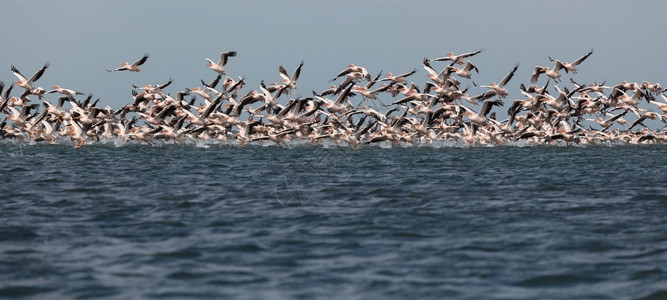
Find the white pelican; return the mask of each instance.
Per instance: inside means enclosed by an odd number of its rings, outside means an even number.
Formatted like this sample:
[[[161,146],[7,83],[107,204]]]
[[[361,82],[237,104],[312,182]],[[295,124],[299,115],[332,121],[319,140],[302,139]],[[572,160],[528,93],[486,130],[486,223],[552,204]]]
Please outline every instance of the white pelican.
[[[484,98],[488,98],[497,95],[504,98],[509,95],[508,91],[504,87],[512,78],[517,70],[519,66],[518,62],[513,69],[497,84],[493,82],[488,85],[480,85],[480,87],[486,87],[491,89],[486,92]]]
[[[322,96],[318,95],[313,91],[313,96],[317,99],[321,101],[321,106],[325,107],[329,113],[334,113],[344,114],[351,106],[347,100],[353,85],[349,85],[338,97],[335,101]]]
[[[656,118],[660,118],[659,114],[654,112],[650,112],[642,110],[642,112],[643,112],[639,118],[634,121],[628,129],[629,131],[633,128],[638,125],[643,125],[641,126],[648,127],[643,123],[646,119],[650,119],[655,120]]]
[[[359,72],[351,72],[346,75],[346,76],[343,82],[340,83],[336,88],[333,93],[333,94],[337,94],[341,91],[345,89],[352,84],[358,80],[364,78],[363,74]]]
[[[636,88],[632,91],[634,92],[632,96],[630,96],[625,92],[617,89],[613,90],[619,93],[616,97],[616,98],[621,100],[624,103],[631,106],[636,107],[637,107],[641,98],[646,98],[646,94],[643,93],[641,89],[637,88]]]
[[[627,110],[623,111],[625,112],[620,113],[609,118],[605,120],[603,120],[600,118],[591,119],[587,119],[585,120],[593,121],[597,123],[602,127],[602,131],[604,131],[613,125],[613,122],[623,117],[627,112]]]
[[[37,71],[28,79],[27,79],[20,73],[16,67],[12,65],[11,68],[13,74],[20,80],[13,83],[20,86],[29,91],[31,91],[35,88],[32,87],[33,83],[39,79],[43,74],[45,70],[49,67],[49,63],[47,61],[42,68],[41,68]]]
[[[189,121],[193,124],[201,126],[205,125],[207,123],[207,119],[210,114],[215,110],[218,105],[222,101],[222,97],[218,97],[213,101],[206,106],[202,113],[198,116],[195,115],[190,111],[186,109],[182,110],[188,115],[188,121]]]
[[[641,88],[643,88],[654,93],[659,93],[663,91],[659,83],[652,84],[647,81],[643,81],[641,84]]]
[[[453,62],[450,64],[456,64],[463,65],[463,59],[469,57],[473,56],[482,52],[483,50],[484,49],[480,49],[480,50],[473,52],[464,53],[459,55],[454,55],[452,52],[446,53],[444,57],[433,59],[433,61],[449,61]]]
[[[335,81],[335,80],[352,72],[357,72],[362,74],[362,76],[368,78],[370,76],[366,68],[365,68],[361,66],[357,66],[353,64],[349,64],[345,69],[338,73],[336,77],[330,81]]]
[[[192,89],[186,89],[188,92],[193,93],[194,93],[205,99],[206,103],[210,103],[212,101],[212,97],[204,90],[200,90],[202,89],[198,87],[196,87]]]
[[[272,127],[271,127],[267,133],[267,135],[265,135],[257,137],[251,139],[251,141],[260,140],[270,140],[275,143],[282,148],[284,146],[283,145],[288,148],[290,147],[285,143],[291,140],[288,134],[293,133],[294,133],[295,129],[290,129],[284,130],[277,132],[277,130]]]
[[[470,71],[473,70],[478,73],[479,73],[479,71],[476,66],[475,66],[469,61],[468,60],[463,68],[458,68],[451,65],[447,66],[445,69],[446,74],[450,75],[448,74],[454,73],[461,77],[469,79],[471,79]]]
[[[397,100],[392,103],[393,105],[402,104],[413,100],[422,101],[428,101],[432,98],[437,98],[440,96],[427,93],[420,93],[418,87],[413,83],[411,83],[410,87],[403,87],[401,92],[406,96],[401,99]]]
[[[228,57],[234,57],[238,54],[237,53],[236,51],[228,51],[220,53],[220,57],[217,63],[214,63],[211,59],[207,58],[204,59],[208,61],[209,62],[205,65],[214,71],[222,75],[226,75],[226,72],[223,67],[225,66],[228,60]]]
[[[130,64],[126,62],[121,63],[121,67],[115,69],[109,70],[111,69],[107,69],[107,72],[121,71],[140,72],[141,70],[139,66],[145,63],[149,56],[149,54],[145,53],[143,57],[140,59],[131,64]]]
[[[615,122],[625,127],[629,124],[629,122],[621,116],[622,117],[616,118]],[[616,116],[608,112],[605,114],[612,117],[614,117]]]
[[[533,70],[531,77],[531,83],[534,83],[538,81],[539,75],[543,73],[547,75],[548,77],[553,79],[558,82],[559,80],[560,82],[560,74],[558,74],[558,71],[563,68],[563,66],[561,62],[557,60],[556,59],[554,69],[549,69],[548,67],[538,66],[536,66]]]
[[[555,62],[560,62],[560,63],[565,70],[567,72],[571,72],[576,75],[577,71],[576,66],[580,64],[582,62],[592,54],[593,54],[593,48],[591,48],[591,50],[585,55],[579,58],[572,63],[565,62],[561,62],[557,60],[555,60],[550,57],[549,56],[550,61]]]
[[[485,100],[482,105],[479,111],[475,113],[473,110],[465,106],[461,106],[468,111],[462,114],[467,117],[471,122],[477,125],[483,126],[487,124],[486,116],[491,110],[492,106],[496,105],[501,106],[505,104],[500,100]]]
[[[84,145],[86,138],[87,138],[86,133],[90,127],[90,124],[82,126],[78,124],[76,120],[72,119],[68,121],[68,125],[65,129],[65,134],[63,135],[68,135],[72,141],[76,141],[75,148],[79,148]]]
[[[384,122],[386,121],[386,117],[382,114],[376,110],[372,108],[368,108],[367,106],[360,106],[359,108],[352,110],[349,111],[344,114],[344,116],[350,116],[356,114],[363,114],[370,117],[374,118],[379,121]]]
[[[161,125],[165,123],[165,118],[170,115],[173,114],[176,109],[176,105],[170,105],[165,108],[161,110],[158,114],[154,116],[139,112],[136,114],[140,115],[140,118],[146,120],[147,123],[154,125]]]
[[[56,93],[58,93],[69,96],[79,95],[83,95],[84,93],[70,89],[61,88],[61,87],[57,85],[52,87],[52,90],[51,90],[45,93],[47,94]]]
[[[423,68],[428,72],[427,77],[433,81],[435,83],[439,85],[443,85],[445,84],[443,78],[440,77],[444,74],[445,70],[442,70],[444,71],[438,73],[430,64],[428,59],[424,57],[423,62]]]
[[[282,77],[281,82],[283,82],[283,88],[279,89],[275,96],[277,99],[286,89],[288,93],[293,90],[296,90],[296,83],[300,75],[301,69],[303,67],[304,63],[302,60],[298,67],[296,68],[291,76],[289,76],[283,66],[279,66],[279,75]]]
[[[371,81],[366,85],[362,87],[363,86],[354,86],[354,90],[362,95],[362,98],[365,100],[371,99],[376,100],[378,100],[378,95],[379,93],[387,91],[393,84],[394,83],[387,84],[389,85],[384,84],[380,87],[376,89],[372,90],[370,90],[370,89],[375,82],[376,81]]]
[[[402,74],[396,75],[394,75],[390,72],[386,74],[386,78],[379,80],[382,81],[390,81],[394,83],[399,83],[401,84],[405,82],[407,77],[417,72],[415,68],[413,71]]]

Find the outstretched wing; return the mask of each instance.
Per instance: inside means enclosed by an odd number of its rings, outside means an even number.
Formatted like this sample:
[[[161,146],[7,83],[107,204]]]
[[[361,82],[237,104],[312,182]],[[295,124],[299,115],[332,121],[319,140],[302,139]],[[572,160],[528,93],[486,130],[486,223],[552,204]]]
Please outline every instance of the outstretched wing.
[[[591,50],[585,55],[579,58],[572,63],[572,65],[576,65],[575,66],[579,64],[589,57],[593,52],[593,48],[591,48]]]
[[[145,63],[147,60],[149,56],[148,52],[147,54],[146,52],[143,57],[132,64],[134,66],[139,66]]]
[[[301,70],[301,69],[305,62],[301,61],[300,65],[296,68],[292,76],[292,81],[297,81],[299,77]]]
[[[513,69],[507,74],[499,84],[499,86],[504,87],[511,79],[514,75],[519,66],[518,62]]]
[[[222,63],[222,66],[226,65],[227,61],[228,61],[228,57],[234,57],[238,54],[237,53],[236,51],[225,51],[227,52],[222,52],[220,55],[220,60],[218,63],[218,64]]]
[[[18,70],[15,66],[12,65],[11,68],[12,71],[15,76],[22,82],[26,82],[27,80]]]

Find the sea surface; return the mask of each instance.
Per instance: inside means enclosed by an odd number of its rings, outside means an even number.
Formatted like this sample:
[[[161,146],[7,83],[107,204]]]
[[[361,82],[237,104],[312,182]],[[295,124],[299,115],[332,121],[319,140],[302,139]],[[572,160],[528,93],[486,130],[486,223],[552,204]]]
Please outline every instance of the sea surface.
[[[70,145],[30,145],[2,142],[0,148],[0,299],[570,299],[667,299],[667,145],[528,146],[470,147],[448,144],[412,147],[363,146],[358,150],[334,145],[291,145],[290,149],[269,145],[135,145],[94,144],[75,149]]]

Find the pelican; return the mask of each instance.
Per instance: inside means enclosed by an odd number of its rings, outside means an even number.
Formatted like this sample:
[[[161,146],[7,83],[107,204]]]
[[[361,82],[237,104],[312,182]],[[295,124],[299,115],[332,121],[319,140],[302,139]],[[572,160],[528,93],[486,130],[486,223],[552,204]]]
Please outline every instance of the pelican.
[[[14,83],[15,84],[20,86],[29,91],[30,91],[34,90],[33,86],[32,86],[34,82],[41,78],[45,70],[49,67],[49,63],[47,61],[45,64],[28,79],[27,79],[20,73],[16,67],[12,65],[11,69],[13,73],[19,80]]]
[[[188,120],[193,124],[201,126],[205,125],[207,121],[210,114],[215,110],[218,105],[222,100],[222,96],[220,96],[206,106],[202,113],[198,116],[186,109],[182,111],[188,115]]]
[[[484,49],[480,49],[480,50],[473,52],[464,53],[459,55],[454,55],[452,52],[446,53],[444,57],[433,59],[433,61],[449,61],[453,62],[450,64],[456,64],[463,65],[463,59],[469,57],[473,56],[482,52],[483,50]]]
[[[572,72],[573,74],[577,74],[577,70],[576,68],[577,66],[591,55],[593,54],[593,48],[591,48],[591,50],[586,54],[574,61],[573,63],[561,62],[560,63],[567,73],[568,72]],[[549,60],[553,62],[560,62],[557,60],[555,60],[550,57],[549,56]]]
[[[337,94],[342,90],[343,90],[350,85],[354,85],[353,83],[363,78],[364,78],[363,74],[359,72],[351,72],[346,75],[346,76],[343,82],[336,87],[333,93],[333,94]]]
[[[187,89],[186,90],[191,93],[198,95],[203,98],[207,101],[207,103],[212,101],[212,99],[210,95],[205,92],[205,91],[198,87],[196,87],[192,89],[191,90]]]
[[[446,74],[450,75],[448,74],[454,73],[461,77],[469,79],[471,79],[470,71],[473,70],[478,73],[479,73],[479,71],[476,66],[475,66],[469,61],[468,60],[463,68],[458,68],[451,65],[446,67],[445,70]]]
[[[491,89],[486,92],[484,97],[485,99],[496,95],[501,96],[499,97],[504,98],[509,95],[508,91],[504,87],[512,78],[517,70],[519,66],[518,62],[513,69],[497,84],[493,82],[488,85],[480,85],[480,87],[486,87]]]
[[[486,115],[490,112],[492,107],[496,105],[498,106],[502,106],[505,104],[500,100],[485,100],[482,105],[479,111],[475,113],[472,109],[465,107],[467,106],[462,106],[466,111],[463,115],[468,117],[468,119],[476,125],[483,126],[487,124]]]
[[[296,83],[300,75],[301,69],[303,67],[304,63],[302,60],[298,67],[296,68],[291,76],[289,76],[283,66],[279,66],[279,74],[282,78],[281,82],[283,82],[283,88],[278,90],[275,96],[277,99],[286,89],[289,94],[289,91],[296,90]]]
[[[654,93],[659,93],[663,91],[659,83],[652,84],[647,81],[643,81],[641,84],[641,88],[642,88]]]
[[[352,64],[349,64],[345,69],[338,73],[336,77],[330,81],[335,81],[335,80],[352,72],[357,72],[362,74],[362,76],[367,78],[370,76],[366,68]]]
[[[285,148],[289,148],[289,146],[285,143],[290,140],[289,135],[287,134],[293,133],[296,131],[293,129],[289,129],[277,132],[274,128],[270,128],[266,135],[253,138],[251,141],[260,140],[270,140],[275,143],[282,148],[284,144]]]
[[[379,80],[382,81],[390,81],[394,83],[398,83],[401,84],[405,82],[407,77],[417,72],[415,68],[414,70],[409,72],[397,75],[394,75],[390,72],[386,74],[386,78]]]
[[[106,71],[108,72],[121,71],[140,72],[141,70],[139,66],[145,63],[149,56],[149,54],[145,53],[143,57],[140,59],[131,64],[129,64],[126,62],[121,63],[121,67],[114,69],[107,69]]]
[[[90,127],[90,124],[84,125],[83,126],[79,125],[77,121],[72,119],[68,121],[68,125],[66,128],[65,135],[68,135],[72,141],[76,141],[75,148],[79,148],[83,146],[87,138],[86,133]]]
[[[632,96],[629,96],[626,92],[618,90],[614,90],[620,93],[619,94],[616,98],[621,100],[624,103],[628,105],[633,107],[637,107],[641,98],[646,98],[646,94],[640,89],[639,88],[635,88]]]
[[[58,93],[69,96],[80,95],[84,95],[84,93],[70,89],[61,88],[61,87],[57,85],[52,87],[52,89],[45,94]]]
[[[385,122],[387,120],[386,119],[385,115],[372,108],[368,108],[367,106],[361,106],[355,110],[351,110],[344,114],[345,115],[350,116],[356,114],[363,114],[370,117],[374,118],[379,121]]]
[[[438,98],[439,96],[427,93],[421,93],[417,87],[413,82],[408,89],[408,87],[403,87],[402,92],[405,96],[404,98],[394,101],[392,104],[396,105],[401,104],[415,100],[420,101],[428,101],[432,98]]]
[[[560,74],[558,74],[558,71],[563,68],[563,64],[560,61],[556,60],[555,65],[553,69],[549,69],[548,67],[538,66],[536,66],[533,70],[531,77],[531,83],[534,83],[538,81],[539,75],[543,73],[547,75],[548,77],[553,79],[558,82],[559,80],[560,82]]]
[[[361,94],[363,99],[366,100],[372,99],[373,100],[378,100],[378,93],[385,92],[392,87],[394,83],[387,84],[383,84],[378,88],[373,90],[369,90],[378,80],[382,72],[380,72],[376,77],[376,78],[370,81],[364,86],[354,86],[354,90]]]
[[[613,125],[613,122],[623,117],[627,112],[627,110],[625,110],[625,111],[619,114],[613,116],[605,120],[603,120],[600,118],[591,119],[587,119],[587,120],[596,122],[597,123],[602,127],[601,131],[605,131],[606,130]],[[633,124],[633,126],[635,125],[637,124]]]
[[[212,70],[222,75],[226,75],[226,71],[223,68],[226,64],[228,60],[228,57],[234,57],[238,54],[237,53],[236,51],[228,51],[220,53],[220,57],[217,63],[214,63],[211,59],[207,58],[204,59],[208,61],[209,62],[205,65],[208,67]]]
[[[650,119],[655,120],[656,118],[660,118],[660,115],[658,113],[652,112],[648,112],[646,111],[637,119],[634,121],[628,129],[629,130],[630,130],[636,126],[639,125],[643,125],[641,126],[648,127],[642,122],[645,121],[646,119]]]

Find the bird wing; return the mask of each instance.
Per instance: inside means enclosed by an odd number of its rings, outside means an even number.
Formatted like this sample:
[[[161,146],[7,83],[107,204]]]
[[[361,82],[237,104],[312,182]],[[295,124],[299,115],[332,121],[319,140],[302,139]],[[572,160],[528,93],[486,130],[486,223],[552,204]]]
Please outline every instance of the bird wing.
[[[299,77],[301,70],[301,69],[304,64],[304,63],[302,60],[301,62],[298,67],[297,67],[293,73],[292,77],[292,81],[297,81]]]
[[[13,73],[19,80],[19,81],[23,82],[27,82],[27,79],[20,73],[16,67],[12,65],[11,68],[11,69]]]
[[[383,72],[381,70],[376,77],[370,81],[365,85],[365,88],[370,89],[379,79]]]
[[[415,97],[413,94],[412,96],[408,96],[401,99],[397,100],[392,103],[392,105],[398,105],[409,102],[415,99]]]
[[[472,56],[473,56],[482,52],[484,50],[482,49],[479,50],[474,52],[470,52],[459,55],[460,58],[466,58]]]
[[[513,77],[519,66],[518,62],[513,69],[507,74],[499,84],[499,86],[504,87],[511,79]]]
[[[220,55],[220,59],[218,63],[219,66],[221,64],[222,66],[226,65],[227,61],[228,61],[228,57],[234,57],[238,54],[237,53],[236,51],[225,51],[227,52],[222,52]]]
[[[170,85],[173,81],[172,77],[171,79],[170,77],[169,81],[164,84],[160,85],[157,85],[156,88],[160,90],[164,89],[165,88]]]
[[[423,67],[429,74],[433,75],[438,76],[438,74],[432,67],[429,62],[427,58],[424,58],[423,61]]]
[[[43,74],[46,69],[47,68],[49,67],[49,63],[47,61],[42,68],[33,74],[29,80],[29,82],[34,82],[38,80]]]
[[[641,124],[643,125],[642,121],[643,122],[647,117],[646,115],[642,115],[634,121],[628,129],[629,130],[630,130],[636,126],[636,125]]]
[[[415,73],[416,73],[416,69],[412,70],[414,71],[409,72],[396,76],[397,77],[404,77],[404,78],[409,76]]]
[[[292,80],[291,79],[287,73],[286,69],[281,65],[280,67],[279,65],[279,75],[284,79],[290,81],[288,80]]]
[[[572,65],[576,65],[575,66],[579,64],[585,60],[587,58],[593,53],[593,48],[591,48],[591,50],[585,55],[579,58],[572,63]]]
[[[480,109],[480,113],[482,116],[486,116],[491,110],[494,105],[503,106],[504,104],[505,103],[500,100],[485,100],[483,103],[481,108]]]
[[[533,70],[531,77],[531,83],[536,83],[538,80],[540,74],[545,73],[544,69],[546,69],[542,66],[536,66]]]
[[[208,84],[206,84],[201,78],[201,82],[203,86],[213,88],[217,85],[220,80],[222,75],[220,74],[218,74],[216,78]]]
[[[147,58],[148,60],[149,54],[147,53],[145,53],[143,57],[132,64],[132,65],[136,67],[137,66],[139,66],[146,62]]]
[[[352,83],[350,84],[348,84],[347,88],[343,91],[335,101],[336,104],[342,104],[348,97],[353,86],[356,86]]]
[[[479,72],[476,66],[474,65],[469,61],[467,61],[465,66],[464,69],[464,70],[468,71],[473,70],[475,70],[478,74]]]
[[[224,95],[222,95],[218,97],[215,100],[209,104],[199,118],[202,120],[205,120],[216,108],[221,101],[222,101],[223,97],[221,97]]]
[[[563,68],[563,65],[561,61],[557,60],[555,60],[555,62],[554,71],[558,72],[559,70]]]

